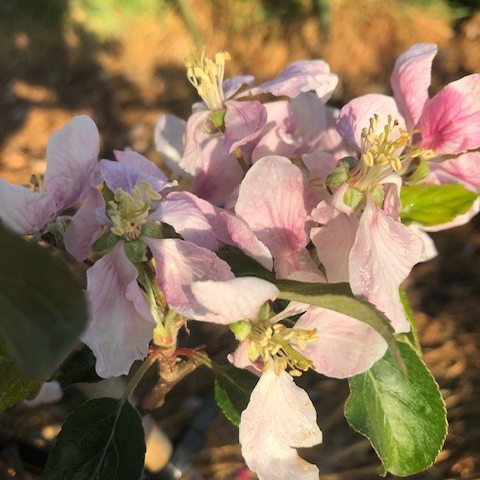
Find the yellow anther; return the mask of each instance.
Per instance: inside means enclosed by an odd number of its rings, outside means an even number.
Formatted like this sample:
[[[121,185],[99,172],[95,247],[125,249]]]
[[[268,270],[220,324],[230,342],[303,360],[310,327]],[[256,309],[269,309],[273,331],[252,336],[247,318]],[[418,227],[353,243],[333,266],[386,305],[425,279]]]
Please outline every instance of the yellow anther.
[[[113,224],[111,228],[111,232],[128,240],[132,240],[138,238],[141,234],[141,227],[146,221],[152,200],[159,200],[161,197],[159,193],[154,191],[150,184],[143,182],[139,182],[129,193],[118,187],[114,193],[114,199],[109,202],[107,206],[107,213]]]
[[[218,110],[223,109],[225,100],[223,89],[223,83],[225,68],[225,62],[231,58],[228,52],[217,52],[213,60],[205,56],[205,48],[203,47],[199,53],[194,48],[191,54],[185,58],[185,62],[187,77],[191,84],[196,88],[198,93],[210,110]]]

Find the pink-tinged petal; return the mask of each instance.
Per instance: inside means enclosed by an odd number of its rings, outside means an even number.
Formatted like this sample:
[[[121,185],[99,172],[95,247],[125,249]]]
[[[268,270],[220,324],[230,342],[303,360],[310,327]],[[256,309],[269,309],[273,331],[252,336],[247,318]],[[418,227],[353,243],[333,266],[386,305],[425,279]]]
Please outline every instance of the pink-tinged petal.
[[[54,403],[62,399],[63,395],[63,391],[60,385],[57,381],[50,381],[43,384],[38,393],[32,400],[26,400],[22,403],[30,408],[34,408],[42,405]]]
[[[225,127],[225,139],[230,146],[229,153],[253,140],[259,136],[267,120],[267,112],[263,105],[257,101],[245,101],[241,102],[230,100],[226,102]]]
[[[422,136],[422,146],[440,153],[449,154],[458,154],[480,147],[480,74],[472,74],[449,84],[430,100],[426,104],[420,122],[420,128]]]
[[[85,196],[94,180],[98,164],[99,146],[100,139],[98,130],[92,119],[84,114],[75,117],[61,129],[49,137],[47,148],[47,168],[45,174],[45,188],[53,197],[56,203],[58,212],[74,205]]]
[[[299,302],[294,301],[290,301],[286,308],[268,320],[272,324],[276,323],[293,316],[303,313],[310,308],[310,305]]]
[[[186,125],[184,137],[184,152],[183,157],[179,165],[184,171],[191,175],[195,175],[201,167],[202,161],[201,155],[203,147],[203,143],[209,139],[210,135],[205,130],[204,126],[208,119],[210,112],[207,110],[202,109],[192,114],[188,119]]]
[[[439,254],[432,239],[428,234],[424,231],[422,226],[414,224],[412,224],[407,227],[420,238],[423,242],[424,246],[424,250],[423,254],[422,261],[428,261],[434,258]]]
[[[81,262],[87,258],[90,252],[91,246],[95,238],[100,231],[102,226],[97,220],[96,211],[105,209],[105,203],[102,194],[95,188],[91,188],[84,202],[72,218],[71,222],[66,230],[63,238],[66,250],[75,257],[77,261]]]
[[[401,188],[401,184],[402,180],[400,176],[395,175],[401,183],[388,183],[384,185],[384,198],[383,209],[387,215],[396,221],[400,221],[399,218],[399,213],[402,207],[399,193]],[[391,180],[394,180],[394,177],[392,176]]]
[[[176,182],[170,182],[160,169],[145,157],[133,151],[113,151],[118,161],[100,160],[100,172],[107,185],[110,190],[114,191],[119,188],[129,192],[140,182],[145,182],[151,185],[155,191],[160,192],[166,188],[176,185]]]
[[[252,163],[255,163],[259,160],[267,156],[277,155],[276,154],[287,157],[293,157],[297,148],[295,144],[286,142],[285,137],[282,133],[283,126],[275,126],[264,133],[255,147],[252,153]]]
[[[260,480],[318,480],[319,476],[318,468],[302,459],[294,448],[312,447],[322,442],[322,434],[316,422],[316,411],[306,392],[295,384],[291,376],[284,371],[278,376],[270,369],[261,375],[260,379],[252,393],[247,408],[242,412],[239,430],[239,437],[242,448],[242,454],[248,467],[257,473]]]
[[[98,374],[105,378],[127,374],[135,360],[142,359],[147,355],[149,345],[155,324],[151,315],[144,297],[137,283],[138,271],[127,257],[124,250],[124,241],[119,241],[113,250],[94,264],[87,272],[87,292],[90,308],[90,321],[82,340],[91,348],[97,359],[96,369]]]
[[[279,292],[278,288],[270,282],[254,277],[242,277],[224,281],[209,281],[193,282],[191,285],[191,291],[195,299],[206,311],[204,315],[191,317],[194,319],[226,325],[245,319],[256,320],[258,312],[261,307],[265,302],[275,300]]]
[[[182,176],[186,173],[180,165],[183,155],[184,145],[183,140],[186,127],[186,121],[174,115],[168,114],[163,114],[158,119],[156,124],[154,136],[155,140],[155,147],[157,151],[161,153],[168,168]]]
[[[421,261],[424,255],[424,245],[422,240],[404,225],[394,220],[377,207],[370,196],[360,220],[355,242],[350,253],[350,282],[352,290],[355,295],[363,295],[388,317],[397,333],[410,331],[410,326],[405,316],[399,295],[399,287],[402,281],[407,277],[414,265]]]
[[[223,81],[223,87],[224,96],[227,100],[231,98],[245,85],[250,85],[254,82],[255,78],[250,75],[240,75],[231,77]]]
[[[189,195],[182,192],[172,192],[166,198],[159,202],[158,208],[147,217],[147,221],[160,221],[172,226],[178,234],[179,234],[186,240],[213,251],[217,250],[218,244],[212,227],[203,213],[191,199]]]
[[[238,200],[235,209],[237,214],[247,223],[259,240],[267,246],[275,259],[281,258],[295,264],[298,252],[307,245],[308,239],[305,229],[305,225],[308,219],[305,207],[304,192],[304,179],[301,170],[284,157],[270,156],[262,159],[253,165],[246,175],[240,187]]]
[[[431,81],[431,70],[433,59],[437,53],[438,49],[435,44],[417,44],[412,47],[400,55],[396,61],[390,80],[394,96],[401,112],[405,118],[408,129],[411,130],[416,126],[422,114],[423,109],[428,99],[428,91]]]
[[[323,132],[318,141],[317,150],[331,153],[337,161],[346,156],[354,155],[355,151],[345,142],[341,135],[337,132],[336,125],[337,120],[340,114],[340,110],[338,109],[327,106],[325,111],[326,117],[326,127]]]
[[[321,283],[326,282],[326,278],[320,270],[312,258],[308,250],[305,248],[299,251],[293,267],[292,262],[281,259],[283,258],[275,259],[274,263],[276,276],[277,279],[285,279],[311,283]]]
[[[33,192],[24,187],[10,184],[5,179],[0,179],[0,220],[7,227],[19,235],[26,235],[38,233],[53,219],[56,209],[56,205],[50,193],[46,192]]]
[[[244,172],[233,155],[228,153],[228,145],[223,137],[212,137],[203,142],[200,156],[201,162],[192,181],[191,188],[192,193],[218,206],[223,206],[226,202],[231,194],[240,183],[244,175]]]
[[[324,184],[327,176],[336,168],[337,162],[332,154],[324,151],[317,151],[312,153],[302,155],[302,160],[308,171],[309,179],[317,181],[322,184]]]
[[[301,60],[292,63],[285,68],[277,77],[258,86],[250,89],[241,94],[255,96],[264,93],[270,93],[276,96],[285,96],[294,98],[303,92],[315,91],[318,96],[323,102],[327,102],[331,96],[338,83],[338,78],[336,74],[331,73],[329,65],[324,60]]]
[[[234,278],[229,265],[209,250],[198,246],[190,242],[176,239],[154,239],[144,237],[144,241],[149,247],[154,257],[156,265],[156,277],[162,291],[171,307],[187,317],[194,318],[198,315],[206,313],[205,309],[195,301],[190,289],[192,282],[209,280],[224,281]]]
[[[311,234],[311,238],[316,248],[318,258],[324,267],[329,282],[348,282],[350,277],[349,256],[355,241],[358,228],[358,221],[354,215],[339,211],[330,206],[327,202],[322,202],[315,212],[314,218],[325,225],[312,229]]]
[[[480,198],[477,198],[473,203],[469,211],[454,218],[452,221],[432,226],[422,226],[423,229],[428,232],[435,232],[444,230],[464,225],[468,223],[480,210]]]
[[[361,137],[362,129],[369,127],[369,121],[375,114],[379,116],[379,119],[377,132],[381,134],[387,121],[388,116],[391,115],[393,119],[398,121],[398,126],[395,131],[398,136],[400,129],[405,129],[405,122],[398,110],[395,100],[391,97],[379,94],[368,94],[354,99],[348,103],[341,109],[339,117],[337,121],[337,129],[340,134],[350,146],[361,152]]]
[[[301,352],[313,362],[316,371],[327,376],[337,378],[345,378],[362,373],[367,370],[378,360],[383,357],[387,349],[387,345],[384,339],[371,327],[349,316],[320,307],[311,307],[296,323],[294,328],[309,330],[316,328],[318,333],[318,340],[308,345],[306,350]]]
[[[255,235],[245,221],[234,215],[224,212],[220,212],[211,222],[215,233],[218,239],[223,243],[230,246],[234,246],[238,248],[247,255],[252,258],[269,271],[273,270],[273,260],[270,251]]]
[[[437,162],[430,162],[430,175],[426,178],[426,183],[446,184],[455,183],[460,183],[466,188],[470,190],[480,192],[480,152],[468,152],[455,158]]]
[[[251,341],[247,338],[239,344],[233,353],[227,356],[228,360],[235,366],[238,368],[245,369],[258,376],[260,376],[262,372],[261,360],[253,363],[249,360],[248,354],[250,342]]]

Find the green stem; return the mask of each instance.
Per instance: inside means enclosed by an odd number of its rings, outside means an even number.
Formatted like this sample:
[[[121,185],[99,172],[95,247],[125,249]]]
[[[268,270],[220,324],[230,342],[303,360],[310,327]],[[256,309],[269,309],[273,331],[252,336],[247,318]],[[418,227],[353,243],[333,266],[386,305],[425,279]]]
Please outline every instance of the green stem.
[[[162,355],[162,350],[158,350],[150,355],[135,373],[130,381],[122,398],[124,400],[129,400],[134,391],[145,374],[153,364],[157,361],[158,357]]]

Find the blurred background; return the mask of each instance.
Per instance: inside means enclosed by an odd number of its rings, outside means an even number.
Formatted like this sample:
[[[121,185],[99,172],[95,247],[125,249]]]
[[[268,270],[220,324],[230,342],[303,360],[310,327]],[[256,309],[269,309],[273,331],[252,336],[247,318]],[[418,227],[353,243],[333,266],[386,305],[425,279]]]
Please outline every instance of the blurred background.
[[[184,73],[183,59],[195,44],[206,45],[209,53],[226,49],[233,57],[227,65],[227,74],[252,73],[260,82],[280,72],[291,61],[306,58],[324,58],[342,79],[331,102],[339,106],[354,97],[369,92],[389,93],[388,79],[396,56],[416,42],[435,42],[440,48],[435,60],[432,93],[461,76],[480,71],[480,2],[476,0],[69,0],[0,0],[0,176],[18,184],[27,181],[32,173],[44,173],[46,138],[78,112],[94,117],[103,138],[102,153],[111,158],[111,150],[131,147],[159,163],[162,159],[153,149],[153,131],[157,115],[167,111],[187,118],[196,96]],[[440,253],[439,258],[415,268],[406,289],[415,310],[426,361],[440,385],[449,410],[450,432],[437,464],[428,471],[411,479],[480,479],[480,221],[477,217],[469,225],[433,235]],[[194,429],[200,432],[188,458],[199,477],[191,478],[246,480],[256,478],[244,469],[236,430],[215,410],[208,394],[213,382],[207,373],[196,372],[192,380],[172,391],[157,418],[175,445],[182,444]],[[367,441],[349,429],[343,417],[343,404],[348,394],[348,382],[306,376],[305,381],[318,410],[319,424],[324,433],[324,444],[305,456],[318,464],[325,480],[375,479],[378,462]],[[57,430],[44,430],[67,415],[69,395],[65,403],[27,412],[20,407],[0,417],[0,478],[38,479],[42,459]]]

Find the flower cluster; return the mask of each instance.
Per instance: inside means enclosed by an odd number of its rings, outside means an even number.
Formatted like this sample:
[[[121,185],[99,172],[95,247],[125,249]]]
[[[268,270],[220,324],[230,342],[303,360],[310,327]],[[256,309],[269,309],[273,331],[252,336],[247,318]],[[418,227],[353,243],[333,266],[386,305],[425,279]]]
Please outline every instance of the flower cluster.
[[[411,330],[399,296],[399,286],[415,265],[437,255],[428,232],[466,223],[480,208],[478,198],[465,210],[443,222],[402,221],[402,191],[410,187],[459,184],[472,192],[480,192],[480,120],[480,74],[474,74],[451,83],[429,99],[430,70],[437,46],[419,43],[398,57],[391,78],[393,96],[371,94],[356,98],[338,110],[327,105],[339,79],[322,60],[292,62],[278,77],[256,86],[251,75],[223,79],[229,54],[218,52],[212,60],[202,52],[193,52],[186,60],[187,76],[201,99],[187,121],[168,114],[159,117],[155,133],[156,146],[176,180],[169,179],[157,166],[135,151],[114,151],[115,160],[99,160],[99,134],[93,121],[85,116],[76,117],[48,140],[46,175],[29,188],[14,186],[0,179],[0,219],[13,231],[36,239],[51,233],[78,262],[89,261],[86,291],[91,319],[81,339],[95,353],[97,373],[104,378],[128,373],[134,361],[145,358],[153,344],[175,360],[178,331],[192,320],[229,326],[239,345],[228,357],[236,367],[250,370],[260,377],[240,421],[240,442],[246,463],[263,480],[317,479],[319,469],[300,458],[295,448],[311,447],[323,441],[310,397],[292,380],[309,370],[335,378],[351,377],[369,369],[387,350],[386,340],[370,326],[341,312],[292,301],[280,310],[278,280],[291,280],[310,284],[348,282],[354,295],[371,303],[388,317],[396,334]],[[220,252],[238,249],[269,272],[270,280],[253,276],[237,277]],[[80,203],[76,214],[68,209]]]

